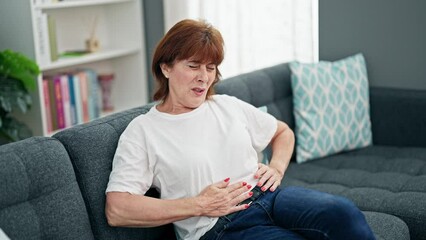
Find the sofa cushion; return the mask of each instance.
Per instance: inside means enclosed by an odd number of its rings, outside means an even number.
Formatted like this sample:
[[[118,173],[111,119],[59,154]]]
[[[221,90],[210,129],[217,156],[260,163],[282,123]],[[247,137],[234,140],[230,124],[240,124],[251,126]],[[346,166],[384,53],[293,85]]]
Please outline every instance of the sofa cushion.
[[[143,107],[132,109],[105,117],[86,124],[76,126],[72,128],[64,130],[54,135],[65,147],[69,154],[76,173],[77,180],[80,186],[89,214],[93,232],[96,239],[108,240],[117,239],[174,239],[174,233],[171,225],[154,228],[113,228],[108,225],[105,215],[105,192],[112,167],[112,162],[118,142],[120,136],[131,120],[137,116],[146,113],[153,105],[148,105]],[[156,193],[149,191],[148,195]]]
[[[377,212],[363,211],[364,215],[376,238],[376,240],[410,240],[410,235],[408,227],[405,222],[398,218],[392,215]]]
[[[307,162],[301,164],[291,163],[283,181],[283,186],[302,186],[347,197],[356,203],[361,210],[387,213],[399,217],[408,225],[412,239],[426,239],[426,229],[423,221],[426,217],[426,166],[426,148],[407,148],[383,146],[372,146]]]
[[[297,161],[302,162],[346,150],[355,149],[371,145],[372,139],[369,103],[368,83],[365,62],[361,53],[335,62],[321,61],[317,63],[305,63],[293,62],[289,64],[292,72],[292,81],[294,112],[296,124],[295,134],[297,139],[296,145]]]
[[[56,139],[44,137],[34,137],[18,142],[0,146],[0,227],[10,239],[94,239],[92,233],[84,202],[68,155],[62,144]]]
[[[293,108],[290,72],[288,64],[280,64],[275,66],[262,69],[232,77],[219,82],[215,87],[216,93],[221,94],[225,94],[236,97],[251,104],[256,107],[267,106],[268,112],[276,118],[284,121],[293,129],[294,125]]]
[[[288,64],[283,63],[270,67],[239,75],[219,82],[215,87],[216,94],[225,94],[236,97],[251,104],[256,107],[266,106],[268,114],[269,113],[278,119],[287,123],[290,128],[294,129],[293,105],[292,96],[290,70]],[[271,148],[267,147],[264,151],[269,158],[271,155]]]

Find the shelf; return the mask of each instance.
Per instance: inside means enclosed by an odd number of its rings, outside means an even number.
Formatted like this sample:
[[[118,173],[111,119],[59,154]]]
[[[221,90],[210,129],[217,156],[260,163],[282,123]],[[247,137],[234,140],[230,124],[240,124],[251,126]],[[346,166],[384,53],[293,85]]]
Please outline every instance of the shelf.
[[[31,94],[33,104],[31,109],[25,114],[16,114],[18,119],[29,127],[35,136],[50,136],[62,130],[50,131],[58,126],[52,122],[57,120],[58,109],[56,105],[57,95],[65,96],[67,88],[65,78],[61,78],[61,85],[56,84],[56,88],[52,89],[52,85],[49,81],[46,89],[45,79],[80,70],[90,69],[99,74],[114,73],[116,80],[111,90],[111,98],[114,104],[114,112],[102,113],[100,117],[146,104],[149,98],[147,88],[146,50],[144,46],[144,28],[143,5],[141,0],[31,0],[7,1],[1,0],[1,9],[7,9],[7,14],[0,14],[0,23],[11,23],[9,24],[0,24],[0,32],[6,36],[12,36],[1,40],[0,46],[16,50],[21,49],[22,54],[33,57],[42,72],[37,78],[37,89]],[[78,50],[85,50],[85,41],[92,32],[94,15],[97,21],[96,37],[102,42],[102,48],[97,52],[79,55]],[[52,51],[60,56],[57,61],[50,61]],[[8,22],[11,16],[21,16],[20,21]],[[55,24],[50,26],[48,16],[51,16]],[[64,113],[69,111],[68,104],[66,109],[62,108]],[[70,51],[66,57],[63,52]],[[91,119],[99,117],[92,114]],[[56,31],[49,32],[49,28]],[[80,92],[82,86],[80,81]],[[89,88],[86,83],[85,87]]]
[[[111,50],[97,52],[99,53],[91,53],[83,56],[62,58],[50,64],[40,66],[41,70],[44,71],[53,70],[66,67],[99,61],[116,58],[133,54],[137,53],[141,50],[138,48],[133,49]]]
[[[54,3],[37,4],[35,7],[36,9],[45,10],[62,9],[67,8],[82,7],[89,6],[102,5],[118,3],[121,3],[133,1],[135,0],[75,0],[65,1]]]

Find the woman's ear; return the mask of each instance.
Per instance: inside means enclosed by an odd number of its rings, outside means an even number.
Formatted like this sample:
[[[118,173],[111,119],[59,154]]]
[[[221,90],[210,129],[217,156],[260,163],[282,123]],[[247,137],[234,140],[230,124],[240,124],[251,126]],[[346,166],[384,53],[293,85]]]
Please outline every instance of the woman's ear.
[[[164,76],[165,76],[168,80],[169,76],[170,69],[168,65],[164,63],[162,63],[161,62],[160,67]]]

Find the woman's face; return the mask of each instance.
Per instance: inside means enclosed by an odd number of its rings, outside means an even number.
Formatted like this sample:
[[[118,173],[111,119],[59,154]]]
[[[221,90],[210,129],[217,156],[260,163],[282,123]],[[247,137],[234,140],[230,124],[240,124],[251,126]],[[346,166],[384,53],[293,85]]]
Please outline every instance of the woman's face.
[[[192,110],[200,106],[206,99],[206,95],[208,90],[214,81],[216,76],[216,65],[212,63],[202,63],[191,59],[186,60],[176,61],[171,67],[164,64],[161,65],[162,72],[169,80],[169,94],[163,105],[165,111],[174,114],[184,113]]]

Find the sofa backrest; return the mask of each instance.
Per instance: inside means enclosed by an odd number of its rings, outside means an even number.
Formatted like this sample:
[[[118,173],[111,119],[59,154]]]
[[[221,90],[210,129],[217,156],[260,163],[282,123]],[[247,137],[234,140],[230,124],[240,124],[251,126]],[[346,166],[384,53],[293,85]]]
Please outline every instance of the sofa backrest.
[[[155,228],[132,228],[110,227],[107,222],[105,215],[105,192],[112,167],[112,163],[119,138],[122,133],[127,126],[136,116],[146,113],[152,106],[152,104],[118,113],[81,125],[76,126],[62,131],[54,135],[65,147],[71,159],[80,188],[88,211],[93,233],[96,239],[109,240],[124,239],[128,240],[135,239],[169,239],[170,234],[174,236],[172,225],[168,225]],[[154,194],[156,192],[151,192],[147,195]]]
[[[294,130],[294,124],[293,105],[291,85],[291,73],[287,63],[283,63],[274,66],[239,75],[234,77],[229,78],[218,83],[215,88],[216,94],[225,94],[234,96],[257,107],[267,106],[267,111],[278,119],[286,122]]]
[[[94,239],[83,199],[68,155],[62,144],[57,139],[46,137],[33,137],[28,139],[0,146],[0,227],[11,240],[26,239]]]

